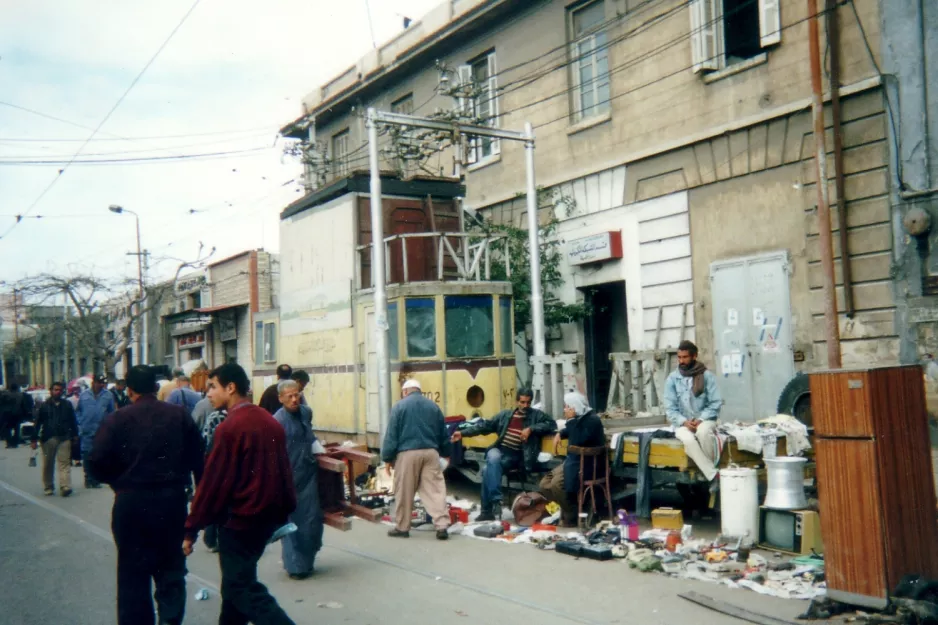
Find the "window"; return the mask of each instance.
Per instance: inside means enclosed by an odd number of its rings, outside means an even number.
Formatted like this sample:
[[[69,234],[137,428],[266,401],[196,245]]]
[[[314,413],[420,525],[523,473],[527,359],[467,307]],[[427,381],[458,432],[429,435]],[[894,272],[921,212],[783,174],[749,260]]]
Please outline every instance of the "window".
[[[390,358],[394,360],[399,359],[399,333],[398,304],[395,302],[387,305],[388,330]]]
[[[494,356],[493,296],[474,295],[472,296],[447,296],[444,301],[446,337],[446,353],[447,357],[466,358]]]
[[[332,160],[335,177],[342,177],[346,176],[350,173],[349,152],[349,130],[347,129],[332,137]]]
[[[465,65],[459,67],[459,81],[461,86],[471,97],[460,98],[459,106],[463,114],[473,119],[475,124],[492,127],[498,127],[497,67],[494,49]],[[500,154],[500,142],[496,139],[481,137],[471,137],[468,146],[468,163],[473,164]]]
[[[690,7],[693,72],[718,70],[756,57],[763,53],[765,48],[781,42],[780,0],[692,0]]]
[[[276,346],[277,336],[277,328],[275,322],[267,322],[259,321],[255,323],[255,363],[259,365],[276,362],[277,358]],[[234,341],[229,344],[236,344]],[[225,343],[226,346],[230,343]]]
[[[405,115],[412,115],[414,107],[413,104],[413,94],[411,93],[396,100],[391,103],[391,112],[393,113]]]
[[[575,122],[604,114],[609,111],[610,88],[609,61],[607,42],[607,34],[603,28],[605,19],[604,0],[599,0],[573,9],[570,14],[571,46],[571,67],[573,83],[573,106]]]
[[[499,297],[499,315],[501,330],[501,350],[502,354],[513,354],[513,341],[514,337],[512,320],[512,301],[510,297],[504,296]]]
[[[436,356],[436,333],[435,302],[433,298],[406,299],[405,314],[405,322],[407,349],[407,356],[411,358],[432,358]]]

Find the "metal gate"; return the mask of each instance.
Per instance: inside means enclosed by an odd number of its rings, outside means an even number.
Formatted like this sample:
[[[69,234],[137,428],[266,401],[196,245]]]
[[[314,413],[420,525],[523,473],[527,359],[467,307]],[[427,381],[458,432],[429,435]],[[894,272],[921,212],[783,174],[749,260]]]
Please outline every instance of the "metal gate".
[[[718,375],[718,382],[724,401],[721,420],[755,421],[775,414],[779,394],[794,374],[791,327],[792,323],[789,283],[790,265],[786,251],[721,261],[711,263],[710,278],[712,299],[714,362],[709,364]]]

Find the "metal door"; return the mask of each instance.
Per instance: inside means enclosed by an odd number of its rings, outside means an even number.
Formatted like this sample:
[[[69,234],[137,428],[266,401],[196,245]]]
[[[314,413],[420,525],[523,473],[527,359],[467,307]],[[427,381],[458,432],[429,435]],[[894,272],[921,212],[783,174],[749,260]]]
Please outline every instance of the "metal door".
[[[788,253],[778,253],[721,261],[711,264],[711,289],[713,302],[714,346],[715,351],[713,368],[718,375],[718,383],[725,402],[721,417],[725,420],[753,421],[774,415],[779,394],[794,374],[792,354]]]
[[[376,353],[375,328],[375,316],[373,308],[363,310],[366,318],[365,347],[365,373],[366,395],[366,431],[377,433],[380,429],[380,420],[377,358]]]

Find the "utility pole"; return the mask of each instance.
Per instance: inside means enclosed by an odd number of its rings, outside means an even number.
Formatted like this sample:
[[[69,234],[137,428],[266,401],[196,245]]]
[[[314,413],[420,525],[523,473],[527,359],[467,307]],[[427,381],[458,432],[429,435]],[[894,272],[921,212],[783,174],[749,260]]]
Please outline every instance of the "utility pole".
[[[828,179],[825,139],[824,105],[817,0],[807,0],[809,35],[809,56],[811,73],[813,130],[815,148],[818,227],[824,301],[825,334],[828,368],[839,369],[841,365],[841,354],[838,317],[836,297]],[[846,229],[846,223],[840,223],[841,232]],[[842,250],[842,258],[846,257],[846,250]],[[844,197],[838,200],[843,203]]]
[[[64,333],[63,356],[63,371],[64,377],[63,382],[67,384],[70,378],[69,345],[68,316],[69,318],[68,297],[67,292],[63,292],[64,301],[63,306],[63,319]]]

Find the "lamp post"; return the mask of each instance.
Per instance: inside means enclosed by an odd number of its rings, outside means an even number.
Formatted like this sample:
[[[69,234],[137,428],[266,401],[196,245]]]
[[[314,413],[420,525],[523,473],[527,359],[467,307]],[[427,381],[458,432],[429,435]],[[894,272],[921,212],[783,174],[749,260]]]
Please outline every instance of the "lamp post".
[[[135,359],[138,364],[146,364],[148,359],[147,350],[147,315],[142,310],[144,302],[143,261],[143,253],[141,247],[140,222],[138,214],[130,210],[124,208],[118,205],[110,205],[109,210],[116,214],[129,214],[134,216],[136,224],[136,236],[137,250],[136,254],[138,263],[138,295],[137,308],[139,316],[142,317],[142,339],[137,338],[137,347],[135,350]]]

